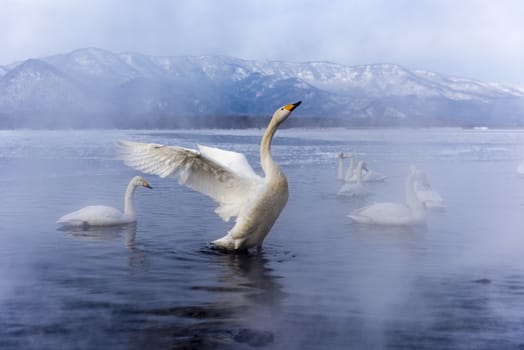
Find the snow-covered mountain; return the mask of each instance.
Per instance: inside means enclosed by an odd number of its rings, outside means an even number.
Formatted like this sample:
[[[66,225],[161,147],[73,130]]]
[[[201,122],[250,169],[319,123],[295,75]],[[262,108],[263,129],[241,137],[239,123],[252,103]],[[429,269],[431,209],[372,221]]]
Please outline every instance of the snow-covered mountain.
[[[159,57],[133,53],[116,53],[94,48],[86,48],[64,54],[18,62],[0,67],[0,127],[162,127],[191,126],[193,120],[206,120],[224,123],[228,116],[252,118],[269,115],[280,105],[297,100],[305,101],[293,120],[315,120],[323,125],[498,125],[503,126],[524,125],[524,89],[449,76],[427,71],[411,71],[395,64],[379,64],[347,66],[329,62],[294,62],[246,60],[224,56]]]

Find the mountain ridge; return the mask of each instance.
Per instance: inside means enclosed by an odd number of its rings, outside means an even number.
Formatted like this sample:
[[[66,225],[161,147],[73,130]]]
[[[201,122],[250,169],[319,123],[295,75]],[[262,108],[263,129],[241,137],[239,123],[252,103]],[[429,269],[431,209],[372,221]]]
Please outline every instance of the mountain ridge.
[[[209,127],[235,126],[240,117],[253,121],[262,116],[269,116],[273,110],[284,103],[300,100],[305,102],[292,123],[298,124],[306,119],[318,121],[320,126],[468,126],[479,125],[512,127],[524,125],[524,89],[501,84],[450,76],[423,70],[410,70],[399,65],[390,63],[349,66],[326,61],[293,62],[261,60],[247,60],[223,55],[185,56],[155,56],[138,53],[116,53],[96,48],[85,48],[62,54],[21,61],[0,67],[0,128],[33,127],[37,128],[104,127],[192,127],[192,120],[199,120],[194,125]]]

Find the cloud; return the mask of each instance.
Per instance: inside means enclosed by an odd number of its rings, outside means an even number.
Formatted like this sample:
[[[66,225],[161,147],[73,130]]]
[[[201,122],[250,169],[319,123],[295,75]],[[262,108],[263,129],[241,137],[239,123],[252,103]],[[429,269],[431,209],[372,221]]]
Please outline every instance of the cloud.
[[[328,2],[316,0],[298,1],[255,0],[246,2],[229,0],[220,1],[198,0],[187,2],[160,0],[153,2],[144,0],[126,1],[83,0],[74,2],[63,0],[6,0],[0,15],[0,40],[3,44],[0,54],[0,63],[5,64],[30,57],[37,57],[70,51],[82,47],[93,46],[119,52],[132,51],[158,55],[184,55],[223,54],[245,58],[303,61],[314,60],[328,60],[350,65],[380,62],[392,62],[411,68],[427,69],[439,72],[487,80],[524,84],[524,68],[520,68],[524,53],[524,22],[524,4],[516,0],[488,1],[472,1],[431,0],[420,2],[401,0],[394,1],[376,0],[347,1],[337,0]]]

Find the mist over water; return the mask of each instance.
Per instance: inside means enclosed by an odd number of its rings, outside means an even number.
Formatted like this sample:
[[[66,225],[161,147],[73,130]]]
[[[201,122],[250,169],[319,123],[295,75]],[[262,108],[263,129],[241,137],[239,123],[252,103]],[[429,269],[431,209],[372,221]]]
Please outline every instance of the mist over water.
[[[62,215],[90,204],[103,204],[123,209],[125,187],[136,173],[117,158],[116,141],[122,139],[195,147],[197,143],[245,153],[253,168],[260,173],[258,146],[263,130],[144,131],[0,131],[0,326],[0,349],[185,348],[350,349],[499,349],[524,347],[524,260],[521,253],[524,242],[524,179],[517,177],[515,169],[524,157],[524,131],[429,130],[411,130],[279,129],[271,150],[289,179],[290,200],[267,238],[261,254],[223,254],[210,248],[209,242],[222,236],[232,225],[215,216],[213,200],[179,185],[176,180],[144,175],[154,189],[137,189],[135,201],[138,217],[137,225],[89,230],[58,230],[54,222]],[[446,210],[428,211],[427,225],[412,228],[355,226],[347,216],[352,210],[377,201],[404,201],[404,183],[412,163],[426,172],[432,187],[446,200]],[[386,182],[367,185],[373,195],[365,199],[343,198],[336,195],[342,184],[336,180],[338,152],[353,152],[357,159],[365,159],[368,168],[388,175]]]

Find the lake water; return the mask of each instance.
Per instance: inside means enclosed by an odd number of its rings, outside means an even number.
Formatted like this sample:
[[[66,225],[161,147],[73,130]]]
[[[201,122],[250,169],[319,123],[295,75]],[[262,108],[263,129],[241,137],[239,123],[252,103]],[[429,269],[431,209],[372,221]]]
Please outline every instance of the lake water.
[[[279,129],[272,148],[274,156],[289,178],[290,200],[264,243],[263,252],[246,255],[220,253],[210,248],[209,242],[224,235],[233,223],[224,223],[215,214],[212,199],[179,185],[176,180],[145,176],[154,189],[138,188],[135,199],[139,223],[126,227],[97,230],[57,230],[55,220],[64,214],[90,204],[103,204],[122,208],[125,188],[131,177],[138,174],[118,160],[115,143],[122,139],[195,147],[197,143],[243,152],[259,173],[258,146],[262,130],[219,131],[0,131],[0,348],[5,349],[209,349],[524,349],[524,179],[516,177],[516,167],[524,157],[524,131],[430,130],[321,130]],[[428,212],[426,227],[396,228],[355,225],[346,215],[352,210],[375,201],[403,201],[405,179],[412,163],[427,173],[431,186],[445,198],[447,209]],[[350,150],[370,168],[388,175],[386,182],[368,185],[373,196],[364,200],[337,197],[337,153]]]

